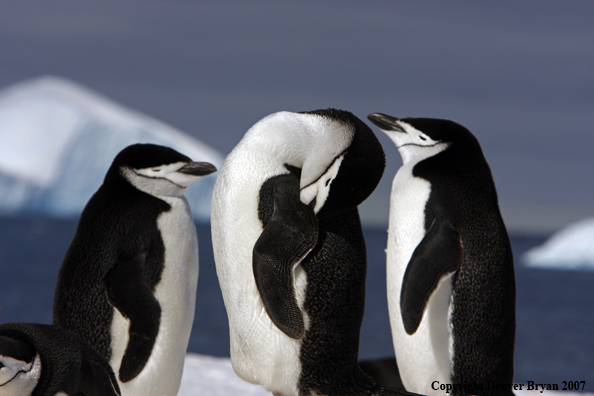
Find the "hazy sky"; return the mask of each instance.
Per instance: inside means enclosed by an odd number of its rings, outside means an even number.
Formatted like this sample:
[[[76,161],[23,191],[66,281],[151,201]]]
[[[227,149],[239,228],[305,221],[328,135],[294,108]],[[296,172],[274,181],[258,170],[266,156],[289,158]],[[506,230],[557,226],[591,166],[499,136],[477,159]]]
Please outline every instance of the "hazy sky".
[[[396,1],[126,1],[92,0],[52,1],[0,1],[0,87],[44,74],[60,75],[84,85],[124,105],[160,119],[196,137],[225,154],[231,150],[249,127],[265,115],[281,110],[300,111],[331,107],[349,110],[365,121],[368,113],[383,112],[399,117],[443,117],[464,124],[477,136],[493,172],[505,220],[513,231],[551,229],[594,213],[594,1],[586,1]],[[380,187],[361,209],[367,222],[386,222],[391,179],[402,162],[392,142],[374,127],[386,151],[388,165]]]

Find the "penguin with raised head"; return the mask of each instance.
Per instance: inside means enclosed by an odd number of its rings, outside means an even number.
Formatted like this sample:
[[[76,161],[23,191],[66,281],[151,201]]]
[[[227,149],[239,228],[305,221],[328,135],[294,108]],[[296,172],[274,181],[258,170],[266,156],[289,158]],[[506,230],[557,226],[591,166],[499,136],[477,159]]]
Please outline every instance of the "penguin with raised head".
[[[454,394],[514,394],[509,390],[489,390],[488,383],[512,384],[515,331],[515,281],[513,259],[509,238],[499,210],[497,194],[491,172],[476,138],[463,126],[448,120],[421,118],[398,119],[384,114],[375,113],[367,117],[394,141],[404,163],[394,178],[391,196],[387,256],[388,303],[394,345],[401,378],[406,390],[430,395],[445,394],[440,384],[478,384],[485,389],[467,390],[454,389]]]
[[[117,376],[123,395],[142,395],[175,396],[180,384],[184,360],[194,316],[198,271],[198,244],[196,230],[187,200],[183,196],[187,187],[201,177],[216,171],[210,163],[196,162],[170,148],[151,144],[136,144],[123,149],[115,158],[105,177],[104,182],[87,204],[82,214],[74,237],[60,270],[54,300],[54,323],[71,331],[83,339],[110,363]]]
[[[294,396],[359,395],[392,394],[379,387],[359,369],[357,361],[360,329],[363,316],[366,268],[366,252],[357,206],[371,194],[382,176],[385,164],[383,149],[372,131],[354,115],[345,111],[328,109],[301,113],[280,112],[269,115],[254,125],[227,157],[218,174],[213,193],[211,223],[215,262],[229,321],[232,365],[238,376],[248,382],[261,385],[275,395]]]
[[[23,323],[8,323],[0,325],[0,395],[5,396],[119,396],[120,392],[116,378],[109,364],[101,356],[78,337],[68,331],[57,326]]]

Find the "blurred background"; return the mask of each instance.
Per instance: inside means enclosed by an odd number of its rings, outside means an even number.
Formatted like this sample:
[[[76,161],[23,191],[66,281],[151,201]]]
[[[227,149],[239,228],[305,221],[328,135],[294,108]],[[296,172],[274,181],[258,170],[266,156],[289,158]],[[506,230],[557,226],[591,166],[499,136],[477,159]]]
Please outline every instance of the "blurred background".
[[[583,222],[594,215],[594,2],[553,0],[479,2],[467,1],[299,1],[216,1],[4,0],[0,6],[0,323],[15,321],[51,322],[52,295],[59,266],[76,228],[78,214],[97,187],[116,153],[128,144],[148,141],[172,146],[195,160],[208,160],[219,166],[247,130],[262,117],[279,110],[302,111],[333,107],[350,111],[366,122],[368,113],[381,112],[398,117],[429,117],[450,119],[467,127],[477,136],[492,170],[515,255],[518,295],[516,362],[516,381],[555,382],[594,379],[593,257],[586,252],[569,264],[564,258],[594,241],[592,226]],[[393,356],[385,299],[385,244],[391,180],[402,162],[392,142],[368,122],[384,146],[388,164],[381,184],[360,209],[367,239],[369,264],[367,308],[361,339],[361,358],[372,359]],[[201,268],[195,325],[190,351],[228,357],[228,330],[213,263],[208,221],[209,199],[216,174],[203,180],[188,193],[197,223],[201,245]],[[522,254],[552,241],[557,232],[579,221],[584,225],[556,250],[550,246],[546,270]]]

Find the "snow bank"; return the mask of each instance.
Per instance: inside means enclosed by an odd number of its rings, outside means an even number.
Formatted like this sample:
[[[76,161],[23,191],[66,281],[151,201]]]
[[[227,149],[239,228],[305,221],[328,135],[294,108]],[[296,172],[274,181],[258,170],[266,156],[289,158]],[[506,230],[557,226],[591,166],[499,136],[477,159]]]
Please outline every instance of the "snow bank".
[[[91,196],[101,184],[108,168],[116,154],[126,146],[136,143],[153,143],[172,147],[196,161],[207,161],[220,168],[223,158],[219,153],[197,140],[167,125],[147,116],[125,108],[83,87],[65,79],[49,76],[19,83],[0,91],[0,214],[33,213],[54,216],[78,216]],[[192,185],[186,193],[196,219],[208,222],[210,210],[210,200],[216,173],[200,180]]]
[[[234,372],[229,358],[222,358],[193,354],[188,354],[186,357],[182,381],[178,396],[194,396],[198,395],[221,396],[269,396],[272,395],[260,386],[250,384],[240,379]]]
[[[594,270],[594,218],[588,218],[572,224],[551,236],[545,243],[526,252],[521,258],[527,266],[546,268],[573,269],[585,269]]]
[[[194,396],[198,395],[219,396],[271,396],[271,393],[267,392],[262,387],[250,384],[241,380],[233,371],[229,358],[220,358],[195,354],[187,354],[182,379],[180,390],[177,396]],[[513,391],[518,396],[594,396],[592,393],[581,393],[562,391],[531,391],[525,390],[525,385],[523,391]],[[559,387],[563,384],[557,384]]]

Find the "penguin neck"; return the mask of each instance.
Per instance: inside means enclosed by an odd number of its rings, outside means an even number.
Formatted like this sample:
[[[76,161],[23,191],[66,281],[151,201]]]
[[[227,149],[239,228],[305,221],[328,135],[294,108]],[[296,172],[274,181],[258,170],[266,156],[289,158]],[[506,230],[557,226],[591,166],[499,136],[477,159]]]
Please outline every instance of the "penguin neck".
[[[409,166],[414,166],[419,163],[427,159],[435,156],[443,151],[447,149],[451,151],[451,146],[447,143],[441,143],[431,146],[422,146],[418,145],[406,144],[398,146],[398,151],[402,158],[403,164]]]
[[[181,198],[187,189],[185,187],[174,183],[164,178],[150,178],[137,174],[133,169],[127,168],[122,168],[121,173],[121,177],[128,183],[137,189],[148,194],[161,199],[173,197],[174,198]]]
[[[310,184],[319,178],[333,162],[335,158],[344,152],[350,145],[353,139],[354,132],[335,121],[322,117],[312,115],[308,116],[287,112],[279,112],[265,118],[251,128],[242,142],[249,147],[248,152],[255,153],[261,153],[265,157],[270,158],[270,166],[286,172],[285,164],[302,170],[300,182],[301,188]]]

